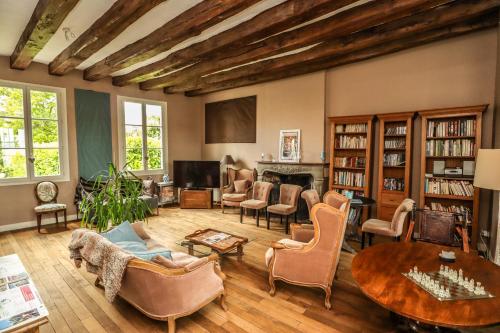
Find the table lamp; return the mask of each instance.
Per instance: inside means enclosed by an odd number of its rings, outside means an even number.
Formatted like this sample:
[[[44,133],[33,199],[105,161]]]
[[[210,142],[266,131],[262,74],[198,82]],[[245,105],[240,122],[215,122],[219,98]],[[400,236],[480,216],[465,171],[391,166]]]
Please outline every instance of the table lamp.
[[[228,170],[228,166],[230,165],[234,165],[235,163],[231,155],[226,155],[220,160],[221,167],[223,166],[227,167],[225,169],[225,173],[224,175],[222,171],[221,174],[221,180],[220,184],[221,188],[225,185],[223,180],[227,180]]]
[[[489,190],[500,191],[500,172],[498,168],[500,165],[500,149],[479,149],[477,154],[475,171],[474,182],[473,186]],[[500,194],[497,193],[498,202],[496,208],[496,212],[497,218],[496,223],[497,227],[496,244],[496,253],[495,258],[496,264],[500,264]]]

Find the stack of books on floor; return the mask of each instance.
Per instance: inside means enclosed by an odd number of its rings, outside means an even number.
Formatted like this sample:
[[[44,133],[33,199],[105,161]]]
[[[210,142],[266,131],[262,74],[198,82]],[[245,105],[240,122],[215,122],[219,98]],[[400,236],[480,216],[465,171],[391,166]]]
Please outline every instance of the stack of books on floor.
[[[439,194],[450,195],[471,197],[474,193],[474,189],[472,184],[468,181],[452,180],[442,179],[426,178],[425,183],[425,193],[434,194]]]

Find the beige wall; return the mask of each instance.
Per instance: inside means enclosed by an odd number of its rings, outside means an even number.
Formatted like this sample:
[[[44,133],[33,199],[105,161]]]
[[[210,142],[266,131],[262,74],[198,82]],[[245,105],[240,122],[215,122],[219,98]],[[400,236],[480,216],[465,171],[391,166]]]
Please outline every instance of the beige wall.
[[[326,102],[325,107],[327,117],[413,111],[445,107],[489,104],[490,106],[483,119],[483,147],[491,147],[493,130],[492,121],[495,90],[495,81],[497,54],[497,29],[489,30],[431,44],[374,59],[329,70],[326,75]],[[417,118],[414,134],[412,198],[418,198],[420,167],[419,163],[420,153],[420,124]],[[481,191],[481,210],[480,219],[484,228],[488,228],[488,215],[490,208],[488,191]],[[374,163],[373,184],[377,184],[377,163]],[[376,160],[378,150],[377,134],[374,144],[374,155]],[[376,195],[376,185],[374,185],[372,194]]]
[[[323,150],[324,132],[324,84],[325,76],[324,71],[298,77],[213,93],[202,97],[202,103],[206,103],[223,100],[253,95],[257,95],[257,142],[252,144],[247,143],[233,144],[204,144],[204,134],[202,138],[203,142],[202,155],[205,160],[219,160],[226,154],[230,154],[240,167],[255,167],[257,162],[261,157],[261,153],[272,154],[274,159],[278,160],[278,152],[279,134],[281,129],[301,129],[301,162],[320,162],[320,155]],[[204,110],[201,115],[204,117]]]
[[[68,204],[68,214],[75,214],[75,208],[72,204],[78,177],[78,168],[76,144],[74,93],[74,88],[110,93],[111,107],[112,135],[114,162],[118,160],[117,125],[117,95],[163,101],[167,101],[168,141],[168,148],[169,168],[173,159],[201,159],[200,134],[201,130],[199,98],[188,98],[181,95],[168,96],[159,91],[146,92],[139,90],[135,85],[121,88],[112,86],[109,79],[93,82],[82,80],[82,72],[74,71],[67,75],[61,77],[48,75],[47,66],[35,63],[24,71],[13,70],[9,68],[9,57],[0,57],[0,80],[6,80],[59,87],[66,88],[69,151],[70,171],[70,181],[57,183],[60,190],[59,201]],[[13,186],[0,186],[0,227],[9,224],[32,221],[35,219],[33,207],[37,204],[33,193],[33,185],[17,185]],[[23,223],[27,227],[30,223]]]

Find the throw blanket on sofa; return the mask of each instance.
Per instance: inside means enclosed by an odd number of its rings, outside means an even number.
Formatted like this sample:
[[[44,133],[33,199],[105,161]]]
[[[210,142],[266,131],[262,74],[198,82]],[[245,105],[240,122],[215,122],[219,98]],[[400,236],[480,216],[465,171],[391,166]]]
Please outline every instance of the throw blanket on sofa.
[[[105,296],[109,303],[113,301],[120,289],[123,276],[129,261],[135,257],[132,254],[125,252],[117,246],[95,232],[85,229],[78,229],[72,232],[72,239],[68,247],[70,251],[70,259],[74,260],[76,267],[80,267],[83,259],[85,260],[87,271],[96,274],[99,278],[105,289]]]

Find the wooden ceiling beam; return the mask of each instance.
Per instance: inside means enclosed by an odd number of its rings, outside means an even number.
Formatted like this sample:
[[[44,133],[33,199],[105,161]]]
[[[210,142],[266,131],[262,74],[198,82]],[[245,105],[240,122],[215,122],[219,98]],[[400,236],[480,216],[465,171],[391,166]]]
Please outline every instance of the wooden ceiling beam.
[[[248,20],[232,28],[222,32],[208,39],[197,43],[176,52],[159,61],[153,63],[142,67],[124,75],[113,77],[113,84],[119,86],[140,82],[164,75],[174,68],[178,68],[204,60],[207,54],[228,46],[235,47],[267,37],[318,17],[358,1],[359,0],[289,0],[285,2],[268,9]]]
[[[30,64],[34,58],[42,49],[55,33],[63,21],[75,6],[79,0],[39,0],[30,19],[17,44],[15,49],[10,58],[10,66],[14,69],[26,69]]]
[[[97,20],[70,45],[57,56],[49,65],[49,73],[55,75],[63,75],[72,70],[114,39],[129,26],[146,13],[153,8],[166,0],[118,0]]]
[[[218,91],[224,90],[291,77],[314,72],[361,61],[393,53],[399,51],[429,43],[458,36],[480,30],[491,28],[498,26],[498,12],[496,11],[486,16],[482,16],[471,21],[464,22],[422,33],[406,39],[380,45],[331,59],[323,59],[301,63],[291,67],[277,71],[268,71],[255,75],[250,75],[245,77],[224,81],[214,84],[208,88],[198,89],[185,92],[186,96],[196,96]]]
[[[166,88],[164,92],[175,93],[190,90],[207,88],[216,83],[235,79],[256,74],[272,71],[278,71],[297,64],[315,60],[342,56],[346,54],[382,44],[410,37],[416,34],[446,26],[482,15],[500,5],[500,0],[485,0],[478,2],[465,0],[446,5],[415,15],[359,32],[348,36],[335,39],[322,43],[312,48],[302,52],[286,56],[269,59],[246,65],[240,67],[191,80],[187,83]]]
[[[330,38],[339,37],[384,23],[453,1],[454,0],[377,0],[346,10],[335,15],[300,28],[269,37],[261,41],[241,47],[234,48],[230,47],[212,55],[212,57],[199,65],[195,65],[185,71],[146,81],[140,84],[141,88],[146,90],[160,88],[177,83],[183,76],[187,79],[193,76],[190,71],[206,74],[208,70],[218,70],[235,66],[318,43]],[[208,66],[206,62],[212,63]],[[173,58],[172,63],[176,63]]]
[[[168,50],[177,44],[189,38],[200,34],[206,29],[251,6],[261,0],[205,0],[187,10],[157,29],[147,36],[133,43],[110,55],[104,59],[91,66],[84,71],[84,79],[89,80],[96,80],[104,78],[112,73],[128,67],[148,59],[160,53]]]

